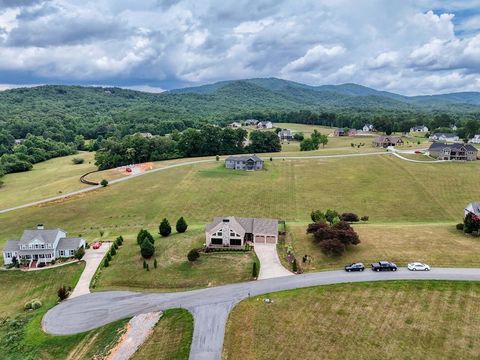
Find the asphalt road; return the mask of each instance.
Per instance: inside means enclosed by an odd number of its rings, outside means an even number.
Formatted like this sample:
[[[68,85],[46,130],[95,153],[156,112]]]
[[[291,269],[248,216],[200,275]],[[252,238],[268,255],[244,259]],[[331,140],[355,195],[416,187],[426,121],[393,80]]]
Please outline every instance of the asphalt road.
[[[24,204],[4,209],[0,209],[0,214],[1,214],[33,206],[44,204],[50,202],[65,199],[80,194],[96,190],[101,189],[102,185],[98,185],[94,186],[91,186],[75,191]],[[158,168],[141,173],[131,175],[110,181],[108,186],[112,185],[133,179],[137,177],[146,175],[179,167],[192,165],[196,164],[217,162],[215,158],[200,160],[196,160],[170,165],[160,168]],[[383,152],[374,152],[370,153],[349,154],[331,155],[323,155],[301,156],[296,156],[292,157],[286,156],[273,156],[272,160],[287,160],[310,159],[333,158],[353,157],[377,155],[388,155],[391,153]],[[264,157],[263,160],[267,160],[271,157]]]
[[[356,273],[347,273],[343,271],[329,271],[261,280],[177,293],[141,293],[122,291],[99,292],[85,295],[64,301],[47,312],[42,321],[43,329],[50,334],[63,335],[79,333],[105,325],[114,321],[144,313],[160,311],[172,308],[187,308],[194,316],[194,331],[190,355],[190,359],[221,359],[226,321],[231,310],[238,302],[250,296],[256,296],[277,291],[314,286],[344,283],[395,280],[433,280],[480,281],[480,269],[472,268],[434,268],[428,272],[411,272],[405,269],[400,269],[396,272],[374,272],[368,270]]]

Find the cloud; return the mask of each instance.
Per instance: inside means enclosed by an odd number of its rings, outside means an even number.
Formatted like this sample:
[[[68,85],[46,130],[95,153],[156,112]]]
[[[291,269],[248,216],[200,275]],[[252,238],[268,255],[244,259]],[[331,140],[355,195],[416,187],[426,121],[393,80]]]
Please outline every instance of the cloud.
[[[304,0],[293,3],[286,0],[202,0],[201,5],[195,0],[70,0],[28,1],[0,0],[0,73],[7,83],[18,77],[18,83],[48,83],[113,84],[126,87],[141,86],[164,89],[180,85],[198,85],[221,80],[275,76],[316,85],[328,83],[356,82],[368,86],[409,94],[468,89],[480,91],[480,40],[479,19],[475,12],[478,2],[473,0],[463,1],[423,0],[415,1],[393,0],[387,2],[380,0]]]

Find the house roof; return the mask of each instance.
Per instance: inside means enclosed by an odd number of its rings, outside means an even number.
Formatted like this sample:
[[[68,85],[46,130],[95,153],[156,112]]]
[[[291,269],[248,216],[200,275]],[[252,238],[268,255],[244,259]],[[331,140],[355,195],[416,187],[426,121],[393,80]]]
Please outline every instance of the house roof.
[[[449,137],[457,137],[457,135],[452,133],[436,133],[431,136],[435,137],[439,137],[443,136],[448,138]]]
[[[239,217],[232,216],[228,217],[218,217],[214,218],[213,222],[206,226],[206,231],[209,232],[216,227],[226,219],[228,219],[231,227],[238,232],[243,233],[247,233],[270,234],[274,235],[278,234],[278,220],[274,219],[254,218],[245,218]]]
[[[5,245],[3,249],[4,252],[18,251],[19,249],[19,241],[15,240],[8,240]]]
[[[458,150],[462,148],[462,147],[466,149],[467,151],[471,151],[478,152],[477,148],[470,144],[456,143],[452,144],[436,143],[432,143],[429,148],[429,150],[440,150],[445,148],[449,148],[454,150]]]
[[[422,130],[427,126],[421,125],[423,126],[414,126],[413,129],[416,130]]]
[[[473,202],[469,204],[468,205],[466,208],[467,210],[471,211],[476,214],[480,214],[480,203],[478,202]]]
[[[402,141],[400,137],[396,136],[393,136],[384,135],[376,137],[373,141],[379,143],[383,143],[388,141],[389,142],[395,142]]]
[[[19,242],[19,245],[25,245],[30,243],[33,239],[37,239],[44,243],[48,244],[49,243],[53,244],[58,236],[59,232],[66,233],[62,229],[56,228],[58,229],[47,229],[39,230],[41,229],[31,230],[25,230]]]
[[[230,156],[226,158],[226,161],[246,161],[250,159],[252,159],[257,162],[258,161],[263,161],[262,159],[255,155],[250,156],[246,155],[241,155],[243,156]]]
[[[81,238],[61,238],[58,243],[57,250],[61,250],[78,249],[83,241],[83,239]]]

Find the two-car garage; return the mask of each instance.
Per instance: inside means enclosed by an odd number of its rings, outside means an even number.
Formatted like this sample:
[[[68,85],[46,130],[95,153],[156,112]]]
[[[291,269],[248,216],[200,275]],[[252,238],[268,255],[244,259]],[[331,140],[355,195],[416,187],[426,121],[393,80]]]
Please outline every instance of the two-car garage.
[[[264,243],[271,244],[276,244],[277,242],[277,238],[276,236],[266,235],[255,235],[255,237],[254,242],[260,244],[266,244]]]

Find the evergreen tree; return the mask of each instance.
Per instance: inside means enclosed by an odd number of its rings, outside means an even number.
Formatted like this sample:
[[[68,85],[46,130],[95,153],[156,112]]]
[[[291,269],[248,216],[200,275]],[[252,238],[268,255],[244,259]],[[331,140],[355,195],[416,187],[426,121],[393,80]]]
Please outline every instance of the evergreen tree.
[[[166,237],[170,235],[171,231],[171,227],[169,221],[165,218],[164,218],[161,223],[159,227],[159,232],[161,236]]]
[[[176,231],[179,233],[183,233],[187,230],[188,226],[188,225],[184,219],[185,218],[181,217],[177,220],[176,227]]]
[[[187,257],[188,261],[193,262],[195,262],[200,256],[200,255],[197,249],[191,249],[187,255]]]
[[[297,261],[298,260],[294,259],[292,265],[292,270],[295,274],[296,273],[298,269],[297,262]]]
[[[257,278],[258,276],[258,270],[257,263],[255,262],[253,262],[252,272],[252,276],[253,278]]]
[[[106,256],[106,259],[109,261],[113,260],[112,259],[112,257],[109,251]]]
[[[109,267],[109,261],[107,257],[104,261],[103,267],[104,266],[105,267]]]
[[[115,247],[112,246],[110,250],[110,253],[112,257],[116,255],[117,252],[116,251]]]
[[[145,259],[147,259],[151,258],[154,254],[155,250],[154,246],[148,239],[144,239],[140,247],[142,257]]]
[[[148,239],[153,245],[154,243],[154,239],[153,237],[147,230],[141,229],[137,236],[137,242],[140,246],[142,244],[144,239]]]

